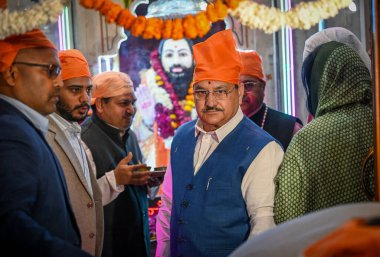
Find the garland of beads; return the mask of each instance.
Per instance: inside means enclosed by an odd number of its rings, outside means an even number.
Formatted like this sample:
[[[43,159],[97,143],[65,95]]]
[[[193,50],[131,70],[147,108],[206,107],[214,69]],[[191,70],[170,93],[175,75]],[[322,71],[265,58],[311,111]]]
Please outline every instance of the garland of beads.
[[[266,119],[268,110],[268,106],[264,105],[266,106],[264,114],[262,120],[261,124],[261,128],[263,129],[265,124]]]
[[[156,115],[155,120],[157,124],[158,128],[158,132],[161,137],[165,139],[173,135],[176,128],[186,122],[192,119],[186,115],[186,113],[179,103],[178,98],[174,91],[173,85],[169,81],[160,62],[159,57],[158,50],[154,50],[156,51],[151,52],[150,56],[152,67],[153,69],[162,81],[161,83],[158,83],[158,85],[165,89],[168,94],[173,105],[173,109],[171,110],[160,103],[157,103],[155,107]],[[188,94],[186,97],[187,101],[191,101]]]

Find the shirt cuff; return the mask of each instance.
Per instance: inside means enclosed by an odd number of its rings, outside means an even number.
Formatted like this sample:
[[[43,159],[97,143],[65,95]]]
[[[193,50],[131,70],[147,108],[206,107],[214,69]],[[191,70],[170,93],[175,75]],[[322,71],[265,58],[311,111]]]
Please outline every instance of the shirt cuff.
[[[106,172],[105,175],[109,184],[112,188],[115,191],[120,193],[124,191],[124,185],[119,185],[119,186],[117,185],[114,171],[113,169],[112,171]]]

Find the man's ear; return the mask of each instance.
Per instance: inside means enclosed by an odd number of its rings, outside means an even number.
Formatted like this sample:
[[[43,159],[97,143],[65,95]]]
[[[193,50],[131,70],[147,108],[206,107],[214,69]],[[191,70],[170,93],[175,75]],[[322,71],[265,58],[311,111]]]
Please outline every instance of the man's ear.
[[[242,102],[242,101],[244,93],[244,84],[241,82],[239,82],[238,87],[239,103],[240,105]]]
[[[8,85],[13,86],[14,86],[16,82],[16,78],[18,74],[18,69],[11,65],[10,67],[9,67],[3,72],[2,73],[3,78]]]
[[[96,112],[98,113],[102,113],[103,111],[103,105],[104,103],[101,98],[96,98],[95,100]]]

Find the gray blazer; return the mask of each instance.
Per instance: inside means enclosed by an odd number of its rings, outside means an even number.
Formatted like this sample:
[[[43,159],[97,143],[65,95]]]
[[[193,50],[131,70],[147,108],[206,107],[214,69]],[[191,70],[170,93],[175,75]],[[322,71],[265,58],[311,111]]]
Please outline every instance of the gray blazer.
[[[79,228],[82,241],[82,249],[97,257],[101,256],[103,246],[104,228],[104,223],[102,201],[102,194],[97,182],[92,166],[88,163],[93,194],[91,195],[84,175],[79,161],[75,154],[74,150],[66,138],[63,132],[58,126],[52,118],[48,116],[49,122],[49,130],[46,138],[59,160],[63,169],[67,184],[70,199]]]

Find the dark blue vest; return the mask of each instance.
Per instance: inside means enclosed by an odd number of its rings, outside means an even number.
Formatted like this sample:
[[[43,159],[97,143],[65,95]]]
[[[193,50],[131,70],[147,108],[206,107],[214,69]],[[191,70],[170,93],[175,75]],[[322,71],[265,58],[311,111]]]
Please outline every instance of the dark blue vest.
[[[170,237],[171,247],[171,257],[179,256],[200,257],[198,256],[217,257],[227,256],[242,243],[246,240],[250,232],[250,221],[242,194],[241,189],[242,180],[248,168],[254,159],[264,146],[274,139],[245,116],[243,119],[231,133],[225,137],[209,158],[205,162],[194,177],[193,159],[196,142],[194,132],[195,120],[180,127],[175,136],[171,148],[171,159],[173,186],[173,201],[172,205]]]

